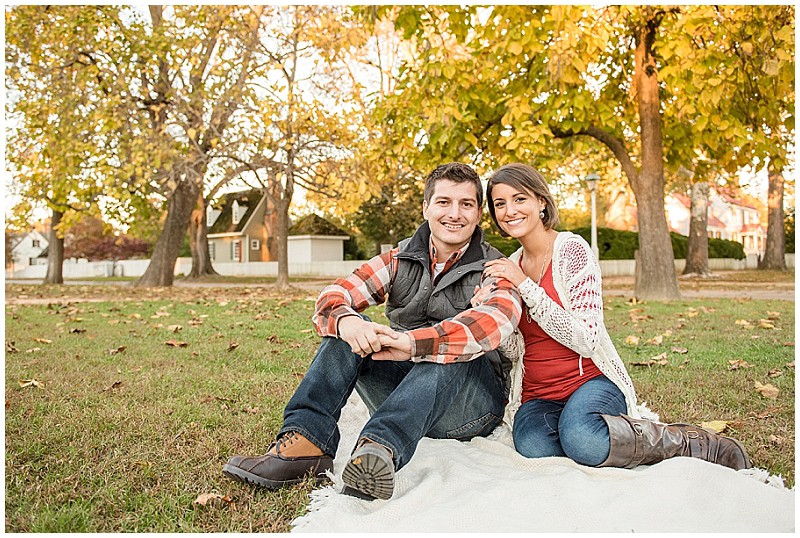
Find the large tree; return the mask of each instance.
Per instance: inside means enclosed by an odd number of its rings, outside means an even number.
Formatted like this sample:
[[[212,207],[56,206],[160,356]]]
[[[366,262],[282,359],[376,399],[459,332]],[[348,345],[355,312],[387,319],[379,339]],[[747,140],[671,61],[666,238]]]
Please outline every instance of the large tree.
[[[104,157],[96,152],[96,148],[103,145],[111,128],[103,112],[102,93],[95,72],[85,51],[91,49],[101,23],[97,10],[76,6],[54,8],[39,6],[17,6],[6,11],[6,46],[7,86],[9,90],[7,125],[10,172],[15,184],[12,188],[21,199],[15,210],[18,219],[25,221],[33,208],[45,206],[51,211],[49,230],[48,265],[45,283],[63,283],[64,231],[84,212],[98,212],[97,197],[102,193],[114,195],[116,189],[106,189],[102,182],[103,171],[107,169]]]
[[[718,21],[709,18],[707,7],[611,6],[593,9],[580,6],[496,6],[492,8],[408,7],[401,12],[396,21],[414,40],[417,57],[404,68],[397,97],[387,100],[388,118],[396,128],[392,149],[399,153],[416,152],[422,160],[445,157],[467,159],[488,170],[513,159],[552,169],[565,153],[590,155],[600,145],[617,158],[636,198],[640,241],[635,293],[641,298],[666,299],[679,297],[664,206],[666,174],[683,166],[693,170],[698,149],[717,164],[732,155],[731,146],[744,147],[754,128],[743,129],[744,121],[728,121],[724,96],[731,88],[705,59],[693,62],[694,55],[680,53],[692,48],[690,27],[701,28],[705,20],[716,40],[730,39]],[[687,92],[685,81],[694,80]]]

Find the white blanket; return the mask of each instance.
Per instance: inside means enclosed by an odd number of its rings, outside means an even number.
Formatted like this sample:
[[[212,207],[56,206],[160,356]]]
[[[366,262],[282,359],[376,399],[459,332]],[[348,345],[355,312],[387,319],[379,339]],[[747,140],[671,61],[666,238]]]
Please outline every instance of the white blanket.
[[[633,470],[583,467],[566,458],[527,459],[516,453],[510,443],[510,432],[502,426],[489,438],[477,438],[467,443],[450,440],[423,439],[409,464],[396,473],[394,496],[389,500],[368,501],[341,494],[341,472],[368,414],[363,402],[355,395],[344,408],[339,425],[343,437],[334,463],[334,483],[312,492],[309,512],[293,521],[293,532],[794,532],[794,490],[785,489],[782,480],[758,469],[737,471],[692,458],[673,458],[652,466],[641,466]]]

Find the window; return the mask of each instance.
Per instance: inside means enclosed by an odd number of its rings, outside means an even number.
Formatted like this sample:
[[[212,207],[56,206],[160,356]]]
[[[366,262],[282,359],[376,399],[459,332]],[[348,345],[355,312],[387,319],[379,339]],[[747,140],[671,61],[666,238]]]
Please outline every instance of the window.
[[[33,257],[29,258],[29,265],[34,266],[32,265],[36,265],[36,258],[31,258]]]
[[[232,205],[232,220],[233,224],[238,224],[240,221],[239,205],[237,200],[234,200],[233,204]]]
[[[251,250],[260,250],[260,240],[256,239],[252,239],[254,240],[251,240]]]
[[[231,243],[231,259],[234,261],[241,261],[241,241],[236,240]]]
[[[35,248],[39,248],[40,246],[40,240],[38,239],[33,239],[32,242],[32,246]]]
[[[208,244],[209,254],[211,260],[215,260],[215,250],[216,243],[212,241],[211,240]]]

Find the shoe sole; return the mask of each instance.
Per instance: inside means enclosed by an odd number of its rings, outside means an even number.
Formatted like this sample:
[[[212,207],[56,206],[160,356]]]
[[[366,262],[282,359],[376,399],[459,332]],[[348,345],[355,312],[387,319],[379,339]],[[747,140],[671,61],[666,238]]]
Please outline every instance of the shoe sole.
[[[279,489],[286,486],[290,486],[306,482],[308,476],[282,481],[276,481],[264,478],[244,470],[238,467],[227,464],[224,464],[222,470],[223,475],[230,479],[247,484],[261,487],[272,490]],[[325,476],[321,477],[317,476],[313,478],[314,485],[318,485],[329,479]]]
[[[364,445],[353,455],[343,471],[342,478],[346,486],[344,493],[363,498],[387,500],[392,496],[394,487],[394,469],[391,460],[387,462],[384,458],[383,449]]]

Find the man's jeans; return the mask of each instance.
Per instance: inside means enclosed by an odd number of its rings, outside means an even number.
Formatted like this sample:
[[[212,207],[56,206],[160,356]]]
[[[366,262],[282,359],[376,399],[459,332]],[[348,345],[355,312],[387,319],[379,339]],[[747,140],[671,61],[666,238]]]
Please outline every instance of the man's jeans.
[[[299,432],[329,455],[335,455],[340,439],[337,423],[342,409],[355,387],[370,411],[371,417],[359,435],[389,447],[393,453],[395,466],[398,470],[409,462],[421,437],[467,440],[478,435],[488,435],[502,420],[506,395],[501,382],[488,360],[483,356],[470,361],[445,365],[427,362],[395,361],[377,361],[353,353],[349,345],[340,338],[325,337],[308,371],[284,410],[284,424],[279,434],[289,431]]]
[[[610,439],[608,427],[601,414],[617,416],[628,412],[624,396],[618,387],[606,377],[601,375],[585,383],[576,390],[566,402],[561,402],[539,399],[530,400],[522,404],[514,418],[513,437],[516,450],[524,456],[532,458],[555,456],[566,456],[581,464],[589,466],[598,466],[607,459],[610,449]]]

